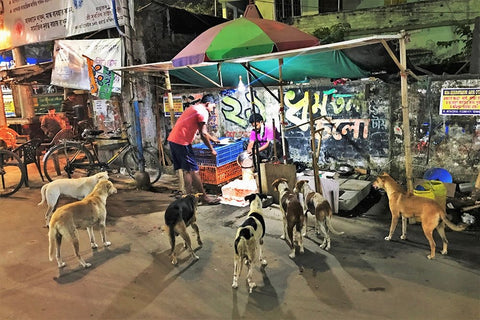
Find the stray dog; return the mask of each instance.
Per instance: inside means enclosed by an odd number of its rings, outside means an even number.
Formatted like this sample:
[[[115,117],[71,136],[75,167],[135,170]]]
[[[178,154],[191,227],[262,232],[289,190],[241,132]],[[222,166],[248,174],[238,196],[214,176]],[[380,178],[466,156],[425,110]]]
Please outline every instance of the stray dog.
[[[247,216],[247,218],[237,230],[234,243],[235,254],[234,255],[234,270],[232,287],[236,289],[238,286],[238,278],[241,274],[243,262],[248,267],[247,280],[250,294],[256,285],[252,280],[252,276],[253,272],[252,265],[257,258],[257,248],[258,250],[258,259],[260,260],[262,267],[266,266],[267,262],[263,257],[263,253],[262,249],[263,243],[263,238],[265,234],[265,222],[263,217],[262,202],[262,198],[265,199],[266,195],[254,194],[245,196],[245,200],[250,202],[250,210]]]
[[[392,216],[391,224],[389,234],[384,240],[391,240],[393,234],[400,216],[402,217],[402,232],[401,239],[405,241],[406,237],[407,221],[405,219],[416,216],[421,218],[422,227],[424,234],[428,241],[430,246],[430,254],[426,257],[432,260],[435,256],[435,242],[433,238],[433,230],[436,229],[442,239],[443,245],[442,254],[447,254],[448,241],[445,234],[445,224],[455,231],[463,231],[468,226],[457,226],[448,220],[445,212],[438,203],[434,200],[409,194],[403,191],[398,183],[390,176],[386,173],[382,173],[373,183],[373,187],[383,189],[386,191],[389,201],[389,205]]]
[[[69,238],[72,242],[74,249],[75,255],[80,263],[85,269],[92,265],[84,261],[79,253],[78,229],[87,229],[90,240],[91,248],[98,248],[94,237],[93,228],[96,224],[99,226],[104,246],[110,246],[111,244],[106,238],[106,201],[108,196],[118,191],[109,180],[100,180],[96,185],[91,193],[87,195],[84,199],[64,205],[54,212],[50,221],[48,234],[49,238],[49,258],[52,262],[54,253],[54,242],[56,245],[56,257],[59,269],[67,265],[62,261],[61,254],[61,243],[63,237]]]
[[[311,189],[307,180],[299,180],[295,186],[294,191],[298,197],[300,192],[303,196],[304,203],[306,208],[305,213],[305,231],[303,234],[305,237],[307,221],[307,212],[309,212],[316,217],[315,226],[315,230],[316,234],[322,233],[324,237],[323,241],[319,247],[328,251],[330,248],[331,239],[330,241],[329,231],[337,235],[343,234],[343,232],[339,232],[334,229],[331,223],[332,215],[332,209],[329,202],[319,193]]]
[[[101,172],[91,176],[75,179],[63,179],[55,180],[42,186],[41,191],[42,200],[38,205],[40,206],[46,201],[48,207],[45,215],[46,225],[48,227],[51,216],[54,211],[60,195],[68,196],[80,200],[90,193],[98,182],[103,179],[108,180],[109,178],[107,172]]]
[[[282,237],[280,238],[285,239],[287,234],[290,241],[289,245],[291,250],[289,257],[293,259],[295,255],[294,238],[296,239],[300,249],[300,253],[304,252],[302,232],[305,224],[305,218],[302,206],[295,193],[294,193],[289,189],[287,180],[284,178],[277,178],[272,184],[274,190],[279,192],[279,197],[280,207],[283,214],[283,220],[284,228]],[[294,227],[296,232],[294,237]]]
[[[175,253],[175,239],[178,234],[184,239],[184,247],[189,249],[194,259],[198,261],[199,257],[195,253],[191,246],[191,241],[186,229],[190,224],[197,235],[197,242],[200,247],[203,245],[200,237],[199,229],[196,223],[196,213],[198,201],[198,197],[194,195],[187,195],[170,203],[165,212],[165,222],[168,233],[171,246],[170,256],[172,264],[177,265],[177,259]]]

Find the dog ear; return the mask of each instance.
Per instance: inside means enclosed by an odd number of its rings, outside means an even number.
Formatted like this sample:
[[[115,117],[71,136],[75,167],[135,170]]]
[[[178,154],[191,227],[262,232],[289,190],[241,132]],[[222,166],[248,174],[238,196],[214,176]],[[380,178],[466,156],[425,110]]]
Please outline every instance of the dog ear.
[[[244,197],[245,201],[249,201],[250,204],[254,199],[255,199],[256,195],[257,194],[254,193],[250,194]]]
[[[263,200],[268,198],[268,195],[263,193],[260,194],[259,192],[258,194],[261,200],[262,199]]]

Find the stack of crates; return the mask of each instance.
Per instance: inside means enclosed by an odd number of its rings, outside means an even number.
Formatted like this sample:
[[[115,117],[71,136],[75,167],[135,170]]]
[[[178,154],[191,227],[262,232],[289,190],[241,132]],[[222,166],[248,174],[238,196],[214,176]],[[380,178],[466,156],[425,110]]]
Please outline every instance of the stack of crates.
[[[240,153],[243,152],[243,140],[240,139],[226,144],[213,145],[217,154],[214,158],[209,149],[205,144],[201,143],[193,145],[194,154],[200,169],[199,172],[203,183],[215,185],[223,184],[223,183],[228,182],[242,175],[241,167],[237,163],[237,158]],[[224,138],[220,140],[228,139],[229,138]]]

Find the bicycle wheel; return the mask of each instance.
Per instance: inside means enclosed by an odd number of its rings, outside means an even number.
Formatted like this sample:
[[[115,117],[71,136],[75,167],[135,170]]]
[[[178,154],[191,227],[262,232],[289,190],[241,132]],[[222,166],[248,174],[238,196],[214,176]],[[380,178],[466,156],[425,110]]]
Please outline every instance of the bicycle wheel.
[[[76,178],[85,177],[91,175],[95,167],[93,157],[90,152],[83,145],[72,142],[68,142],[59,144],[51,148],[45,155],[43,159],[43,167],[46,178],[50,181],[66,178]]]
[[[0,197],[5,197],[11,195],[20,189],[26,176],[25,167],[23,163],[19,157],[14,153],[7,150],[0,150]]]
[[[157,156],[153,153],[149,151],[144,149],[143,153],[145,160],[145,171],[149,174],[150,180],[151,185],[160,179],[161,173],[161,167]],[[133,147],[126,151],[123,157],[123,164],[127,171],[130,176],[134,178],[135,173],[139,171],[139,161],[137,155],[137,151],[135,147]]]

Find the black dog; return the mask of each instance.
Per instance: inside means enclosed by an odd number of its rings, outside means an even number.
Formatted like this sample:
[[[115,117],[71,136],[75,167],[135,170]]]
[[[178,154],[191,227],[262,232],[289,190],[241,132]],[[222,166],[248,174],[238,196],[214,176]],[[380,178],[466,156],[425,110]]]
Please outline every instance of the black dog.
[[[184,239],[184,247],[189,249],[194,259],[198,260],[199,258],[194,252],[191,246],[191,241],[186,229],[190,224],[197,235],[197,242],[200,247],[202,246],[202,242],[200,238],[199,230],[196,224],[196,212],[198,199],[193,195],[188,195],[172,202],[167,208],[165,212],[165,223],[168,231],[171,247],[170,256],[172,264],[177,265],[177,259],[174,251],[175,247],[175,239],[178,234]]]
[[[258,250],[258,257],[263,267],[268,263],[263,257],[262,247],[263,243],[263,238],[265,234],[265,225],[262,208],[262,198],[265,199],[266,195],[254,194],[249,194],[244,199],[250,202],[250,210],[247,216],[247,218],[237,230],[234,245],[235,252],[234,257],[234,271],[232,287],[237,289],[238,285],[238,278],[241,272],[243,263],[248,267],[247,280],[249,287],[250,294],[256,285],[252,280],[252,265],[257,258],[257,248]]]

